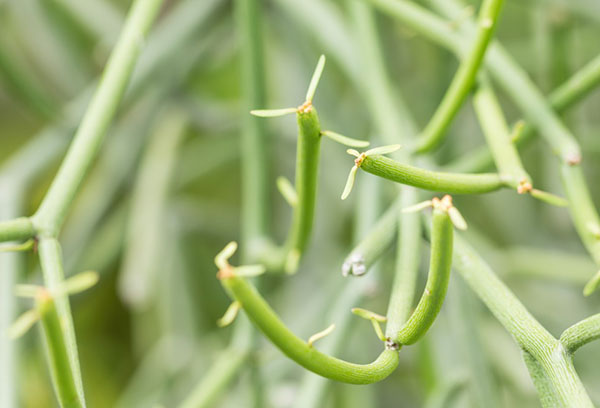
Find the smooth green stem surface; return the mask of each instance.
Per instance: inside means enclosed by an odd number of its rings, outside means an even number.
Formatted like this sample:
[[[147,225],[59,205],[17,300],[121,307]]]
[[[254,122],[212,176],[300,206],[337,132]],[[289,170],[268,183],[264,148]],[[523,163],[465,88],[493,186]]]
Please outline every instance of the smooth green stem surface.
[[[512,133],[509,130],[502,110],[491,86],[486,80],[482,80],[474,95],[473,102],[478,118],[491,153],[494,158],[498,171],[503,175],[510,178],[510,182],[513,187],[516,187],[520,181],[524,181],[531,182],[531,178],[524,169],[516,148],[510,138]]]
[[[19,240],[25,240],[33,238],[36,234],[34,226],[30,218],[25,217],[22,217],[11,220],[3,221],[0,222],[0,242],[5,242]]]
[[[402,209],[416,204],[418,199],[418,193],[416,189],[404,186],[401,193],[401,205],[390,209],[396,212],[399,222],[396,265],[396,269],[387,312],[386,337],[394,338],[410,316],[416,291],[420,261],[421,235],[420,213],[402,213]]]
[[[66,408],[71,408],[84,407],[85,404],[78,392],[75,378],[71,369],[71,365],[68,344],[54,300],[48,295],[36,299],[36,308],[39,314],[41,323],[43,330],[49,363],[50,370],[55,387],[56,394],[61,407]]]
[[[476,194],[485,193],[497,190],[505,186],[505,183],[498,174],[491,173],[475,174],[466,174],[450,173],[431,171],[398,162],[384,156],[378,155],[365,157],[360,167],[363,170],[372,174],[400,183],[432,191],[445,192],[451,194]]]
[[[593,408],[593,405],[574,368],[570,357],[560,342],[553,337],[528,311],[516,297],[496,275],[474,249],[457,234],[454,243],[454,255],[453,266],[477,295],[486,305],[498,320],[513,337],[520,347],[531,354],[540,364],[550,382],[554,388],[559,399],[564,406]]]
[[[58,315],[60,319],[69,359],[71,375],[74,379],[80,400],[84,402],[84,394],[74,327],[68,296],[62,295],[54,298]],[[62,257],[62,253],[58,239],[46,237],[40,237],[38,245],[39,255],[41,267],[43,274],[45,286],[52,293],[60,286],[64,279],[64,275]]]
[[[360,276],[365,274],[382,255],[385,251],[389,249],[396,235],[398,218],[398,214],[401,209],[402,202],[399,197],[385,212],[373,226],[360,240],[344,261],[342,268],[343,276],[350,275]]]
[[[100,145],[122,97],[147,33],[164,0],[136,0],[133,4],[117,44],[108,62],[96,92],[86,112],[63,162],[57,174],[33,219],[35,225],[44,235],[56,235],[64,221],[68,210],[77,192],[99,149]]]
[[[221,354],[204,375],[204,379],[179,406],[181,408],[207,408],[212,407],[219,395],[226,389],[232,378],[238,375],[249,354],[248,350],[238,350],[233,348],[226,350]]]
[[[298,127],[296,162],[295,185],[298,201],[294,209],[292,224],[286,248],[291,251],[297,252],[291,256],[299,257],[304,251],[309,240],[313,224],[315,205],[317,184],[318,168],[320,153],[321,130],[316,110],[312,105],[308,108],[299,111],[297,115]]]
[[[478,28],[470,51],[461,62],[454,78],[442,101],[426,127],[417,141],[416,153],[424,153],[437,147],[443,139],[444,134],[464,101],[475,82],[476,76],[484,58],[485,53],[492,37],[504,0],[485,0],[482,4],[478,20]]]
[[[446,211],[434,209],[432,218],[430,267],[426,286],[417,307],[408,320],[393,337],[398,343],[406,345],[413,344],[421,338],[429,329],[434,322],[441,309],[447,291],[452,261],[453,237],[453,225]]]
[[[600,314],[596,314],[585,319],[575,324],[564,331],[560,337],[560,341],[568,352],[572,354],[578,349],[589,342],[600,339]]]
[[[364,365],[352,363],[332,357],[320,352],[313,347],[308,346],[307,342],[299,338],[290,331],[252,285],[242,278],[233,276],[221,279],[221,282],[233,299],[239,301],[250,319],[278,348],[290,358],[307,369],[324,377],[337,381],[355,384],[369,384],[383,380],[394,371],[398,364],[398,350],[385,349],[374,362]]]

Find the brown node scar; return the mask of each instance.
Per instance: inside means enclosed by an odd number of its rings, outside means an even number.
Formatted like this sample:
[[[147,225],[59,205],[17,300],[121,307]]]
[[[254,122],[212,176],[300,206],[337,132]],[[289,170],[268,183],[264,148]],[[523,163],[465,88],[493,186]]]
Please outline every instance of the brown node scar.
[[[222,280],[231,278],[235,277],[234,269],[232,266],[228,265],[226,267],[219,270],[217,274],[217,279]]]
[[[519,182],[517,189],[518,194],[523,194],[531,192],[533,188],[532,185],[527,179],[523,178]]]
[[[571,166],[580,164],[582,159],[580,154],[576,153],[572,153],[568,155],[567,156],[567,164]]]
[[[312,109],[312,103],[311,101],[307,101],[305,102],[297,108],[299,113],[309,113]]]
[[[436,208],[440,209],[444,211],[447,211],[453,208],[452,198],[450,195],[446,195],[440,200],[439,198],[435,197],[432,198],[433,207]]]
[[[361,153],[354,161],[355,165],[358,167],[359,167],[363,164],[362,163],[366,157],[366,153]]]

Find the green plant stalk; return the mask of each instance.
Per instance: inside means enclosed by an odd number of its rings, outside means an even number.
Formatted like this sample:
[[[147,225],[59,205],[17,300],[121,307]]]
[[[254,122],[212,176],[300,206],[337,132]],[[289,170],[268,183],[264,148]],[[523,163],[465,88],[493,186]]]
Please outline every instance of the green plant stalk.
[[[418,199],[418,193],[415,188],[403,187],[401,195],[401,205],[391,209],[396,212],[399,219],[396,266],[396,270],[394,278],[387,312],[386,337],[396,339],[396,335],[410,316],[416,291],[420,258],[421,236],[421,228],[420,215],[416,213],[402,213],[402,209],[415,204]]]
[[[505,181],[497,174],[493,173],[471,174],[447,173],[426,170],[398,162],[384,156],[378,155],[374,155],[365,157],[360,166],[361,169],[372,174],[395,182],[433,191],[444,192],[451,194],[479,194],[494,191],[506,186]]]
[[[36,298],[36,308],[39,314],[41,323],[43,330],[49,366],[58,400],[62,408],[71,408],[86,407],[79,390],[71,367],[70,348],[69,342],[65,336],[65,331],[62,326],[58,311],[54,301],[50,294],[47,293]]]
[[[580,149],[574,137],[557,116],[527,75],[510,57],[499,44],[495,43],[490,46],[486,61],[486,66],[492,75],[521,109],[530,123],[534,125],[561,158],[563,184],[572,209],[571,213],[578,232],[584,244],[596,262],[600,266],[600,241],[583,225],[586,221],[581,214],[587,214],[592,223],[597,223],[600,219],[595,208],[578,164],[581,159]],[[466,37],[455,32],[445,21],[411,2],[387,0],[369,0],[385,12],[401,20],[412,28],[428,38],[460,55],[465,46]],[[443,2],[444,7],[451,3]]]
[[[224,351],[211,366],[209,370],[204,374],[204,379],[180,405],[179,408],[207,408],[212,407],[221,393],[225,392],[228,385],[232,378],[239,374],[240,369],[247,360],[249,354],[249,350],[239,350],[231,348]]]
[[[30,218],[26,217],[21,217],[10,220],[0,222],[0,242],[14,241],[19,240],[27,240],[33,238],[36,234],[35,228]]]
[[[485,0],[481,7],[478,19],[478,27],[472,47],[461,63],[451,84],[438,107],[417,141],[416,148],[416,153],[425,153],[437,147],[441,142],[446,131],[475,82],[476,76],[484,58],[485,53],[491,40],[504,0]]]
[[[447,291],[452,259],[453,237],[453,225],[447,212],[439,209],[434,209],[432,218],[430,267],[426,287],[416,308],[406,323],[391,337],[400,344],[407,345],[413,344],[425,334],[434,322],[441,309]]]
[[[543,408],[560,408],[561,405],[551,383],[549,381],[543,369],[536,359],[532,357],[530,353],[522,350],[522,355],[530,376],[537,391],[541,404]]]
[[[297,114],[298,132],[296,162],[295,185],[298,198],[298,202],[294,209],[292,225],[286,246],[288,257],[294,257],[298,259],[305,249],[309,240],[313,222],[316,196],[318,168],[320,153],[321,130],[316,110],[310,105],[305,109],[299,109]]]
[[[373,265],[390,247],[397,233],[398,227],[397,225],[398,215],[402,207],[402,201],[399,197],[385,212],[367,233],[365,233],[358,243],[345,259],[342,267],[342,271],[345,276],[349,274],[359,276],[364,275]]]
[[[69,360],[69,366],[60,366],[71,371],[70,375],[74,380],[80,401],[85,401],[76,340],[72,316],[68,297],[65,294],[54,298],[53,302],[56,304],[56,309],[61,322],[61,326]],[[39,257],[44,279],[45,285],[51,293],[59,287],[64,279],[64,275],[61,250],[60,245],[56,238],[46,237],[43,236],[39,238],[38,247]],[[48,352],[52,352],[51,348]]]
[[[531,354],[534,359],[538,361],[547,376],[548,380],[554,388],[559,399],[564,406],[575,407],[594,407],[574,368],[570,357],[560,342],[553,337],[529,312],[471,247],[457,233],[454,243],[454,254],[453,265],[455,269],[511,335],[522,349]]]
[[[384,350],[374,362],[364,365],[355,364],[326,355],[309,346],[305,341],[299,338],[290,331],[251,284],[244,279],[234,276],[228,276],[221,279],[221,283],[233,299],[239,301],[250,319],[282,352],[302,366],[311,371],[324,377],[337,381],[355,384],[368,384],[380,381],[386,378],[398,366],[398,351],[391,348]]]
[[[32,218],[39,232],[45,235],[55,236],[63,223],[69,208],[95,156],[122,97],[147,33],[161,5],[164,0],[136,0],[131,9],[122,32],[108,62],[95,94],[74,137],[73,141],[59,170],[39,208]]]
[[[560,337],[560,341],[568,353],[572,354],[585,344],[595,340],[600,339],[600,314],[596,314],[585,319],[575,324],[564,331]]]
[[[561,113],[568,109],[585,97],[600,84],[600,55],[599,55],[579,70],[549,95],[549,100],[551,108],[557,113]],[[463,172],[478,172],[485,171],[493,166],[493,158],[487,146],[482,147],[457,158],[445,166],[448,170]],[[524,146],[536,136],[535,127],[528,122],[525,122],[523,129],[513,141],[517,148]]]
[[[474,95],[473,104],[485,137],[497,168],[500,173],[510,179],[510,184],[515,188],[518,186],[519,182],[524,181],[531,183],[531,178],[524,169],[516,148],[510,138],[511,133],[508,128],[502,110],[490,84],[484,78],[480,83]]]

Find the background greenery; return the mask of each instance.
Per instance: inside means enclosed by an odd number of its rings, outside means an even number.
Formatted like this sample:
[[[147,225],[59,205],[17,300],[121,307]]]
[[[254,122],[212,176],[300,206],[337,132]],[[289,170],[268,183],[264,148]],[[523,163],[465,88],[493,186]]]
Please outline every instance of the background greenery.
[[[218,329],[215,323],[230,303],[215,276],[214,255],[229,241],[240,237],[240,130],[247,111],[241,97],[240,38],[231,2],[215,0],[167,1],[140,58],[129,90],[91,172],[79,194],[61,236],[67,275],[92,268],[102,274],[98,286],[71,299],[88,406],[135,407],[178,406],[229,343],[233,328]],[[0,157],[3,162],[0,190],[2,219],[34,212],[46,192],[96,80],[119,33],[129,2],[100,0],[0,0]],[[399,368],[386,381],[369,387],[330,383],[321,407],[386,406],[413,407],[431,403],[449,386],[459,385],[455,397],[444,406],[540,406],[517,345],[454,273],[442,313],[424,340],[401,351]],[[469,239],[538,320],[556,337],[569,325],[599,311],[599,296],[582,297],[582,287],[597,269],[584,251],[566,210],[503,191],[486,195],[454,198],[469,225]],[[346,1],[271,0],[263,3],[263,33],[268,107],[297,106],[301,101],[319,54],[329,57],[315,100],[324,127],[357,138],[378,138],[352,73],[361,62],[356,29]],[[357,209],[361,191],[381,190],[383,210],[396,191],[396,186],[364,173],[357,176],[357,190],[344,202],[339,199],[351,162],[342,147],[323,142],[314,235],[298,275],[263,278],[263,293],[294,331],[305,338],[329,325],[332,305],[347,283],[339,268],[356,237],[356,227],[368,217]],[[497,37],[546,95],[599,53],[600,4],[593,0],[508,0],[502,12]],[[418,128],[422,129],[441,99],[458,66],[456,57],[386,16],[376,15],[386,65],[398,97],[403,99]],[[16,341],[17,364],[11,378],[0,377],[0,381],[17,392],[20,407],[50,406],[55,400],[37,329]],[[272,197],[269,224],[277,241],[283,240],[289,224],[289,209],[274,187],[278,174],[293,178],[296,130],[293,118],[266,120]],[[297,403],[308,374],[261,337],[253,357],[259,364],[264,406],[289,407]],[[584,167],[595,204],[600,202],[600,141],[598,137],[600,96],[596,91],[567,113],[564,120],[577,137],[585,154]],[[432,156],[440,166],[485,142],[469,101],[457,116],[440,151]],[[563,194],[557,166],[546,144],[538,140],[520,151],[526,168],[541,189]],[[12,283],[4,269],[19,267],[18,282],[41,281],[36,256],[25,254],[20,265],[3,262],[0,273],[2,327],[14,319]],[[354,361],[370,361],[382,348],[367,322],[354,318],[340,355]],[[392,250],[378,264],[379,281],[364,280],[365,307],[383,313],[387,306],[393,266]],[[575,365],[592,399],[600,405],[600,342],[585,346],[575,357]],[[256,385],[247,364],[213,405],[228,407],[246,406]],[[503,109],[511,123],[522,115],[499,90]],[[486,390],[475,384],[481,371],[489,377]],[[423,247],[423,285],[429,248]],[[359,76],[360,86],[369,86],[370,77]],[[15,160],[20,165],[18,172],[8,172]],[[19,300],[18,309],[30,306]]]

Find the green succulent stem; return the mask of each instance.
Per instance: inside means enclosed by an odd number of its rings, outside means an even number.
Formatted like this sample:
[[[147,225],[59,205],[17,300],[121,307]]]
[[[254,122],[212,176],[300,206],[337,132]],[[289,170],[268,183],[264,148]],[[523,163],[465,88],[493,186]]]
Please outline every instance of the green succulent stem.
[[[299,108],[297,115],[298,131],[296,162],[295,185],[298,200],[293,212],[292,224],[286,245],[288,260],[292,263],[290,272],[294,272],[296,266],[293,258],[298,259],[305,250],[309,240],[312,229],[314,216],[316,196],[318,170],[320,154],[321,129],[316,109],[309,103],[308,106]]]
[[[395,345],[385,349],[375,361],[369,364],[361,365],[335,358],[320,352],[292,333],[253,286],[244,279],[233,275],[221,278],[221,283],[233,299],[239,301],[251,321],[287,356],[305,368],[321,376],[337,381],[354,384],[369,384],[383,380],[392,373],[398,364],[398,351]]]
[[[419,138],[415,149],[416,153],[425,153],[437,147],[443,139],[445,132],[472,88],[490,42],[501,11],[504,0],[485,0],[482,4],[478,19],[478,28],[470,50],[462,60],[454,78],[442,101]]]
[[[560,341],[567,351],[568,353],[572,354],[584,345],[595,340],[600,339],[600,314],[596,314],[585,319],[575,324],[564,331],[560,337]]]
[[[71,366],[69,347],[54,300],[49,293],[36,297],[36,309],[40,317],[41,325],[43,330],[46,347],[48,351],[49,366],[58,400],[62,408],[72,408],[85,407],[85,404],[75,385],[76,381]]]
[[[32,239],[36,234],[35,228],[30,218],[26,217],[21,217],[14,219],[0,222],[0,242],[6,242],[20,240],[18,241]]]
[[[497,174],[493,173],[471,174],[448,173],[432,171],[423,169],[396,161],[384,156],[378,155],[366,156],[360,165],[360,169],[372,174],[395,182],[412,186],[428,190],[453,194],[478,194],[491,192],[506,186],[505,181]]]
[[[407,345],[414,344],[426,333],[434,322],[441,309],[447,291],[452,260],[453,238],[453,224],[447,212],[440,209],[434,209],[432,218],[431,235],[431,249],[429,273],[426,286],[415,310],[407,321],[396,333],[392,334],[392,338],[400,344]]]

